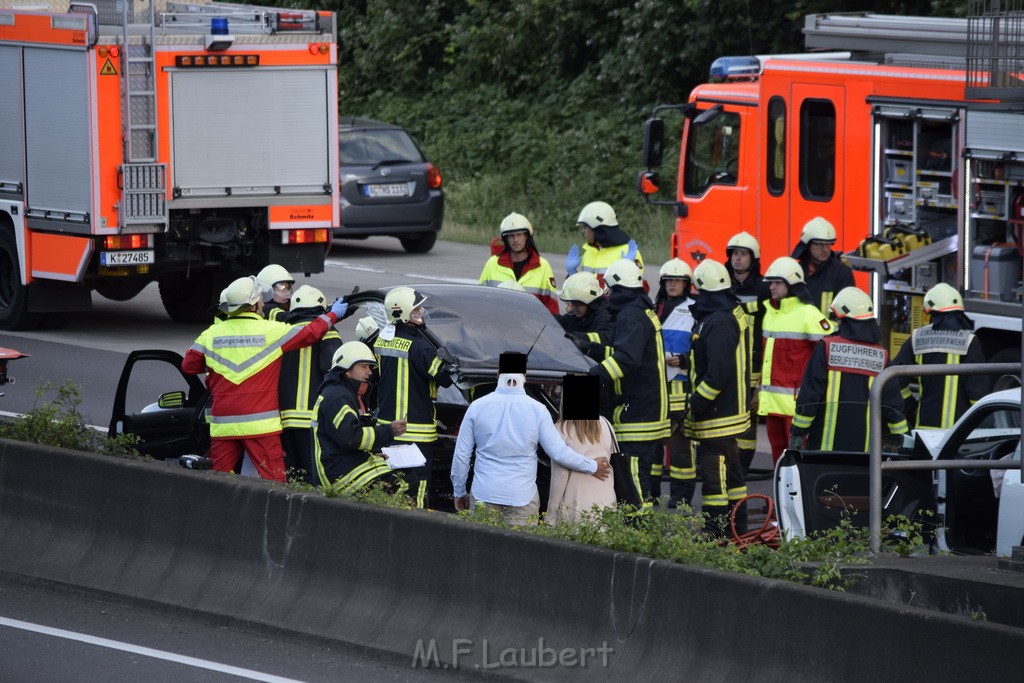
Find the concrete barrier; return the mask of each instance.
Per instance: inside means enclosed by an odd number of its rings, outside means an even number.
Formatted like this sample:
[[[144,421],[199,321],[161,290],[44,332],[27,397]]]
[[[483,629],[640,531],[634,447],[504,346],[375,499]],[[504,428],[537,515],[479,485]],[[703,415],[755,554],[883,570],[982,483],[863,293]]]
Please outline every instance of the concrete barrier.
[[[1005,675],[1024,666],[1024,630],[775,581],[711,571],[471,524],[443,514],[390,510],[286,490],[258,481],[10,442],[0,441],[0,571],[220,616],[231,620],[327,639],[382,653],[391,660],[533,679],[698,678],[702,680],[861,680],[872,677],[944,680]]]

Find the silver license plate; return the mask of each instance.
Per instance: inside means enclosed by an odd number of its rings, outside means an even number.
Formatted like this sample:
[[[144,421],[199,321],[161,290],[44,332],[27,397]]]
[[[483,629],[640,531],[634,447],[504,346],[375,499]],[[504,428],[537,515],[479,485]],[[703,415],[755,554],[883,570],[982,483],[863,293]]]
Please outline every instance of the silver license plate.
[[[128,250],[124,251],[100,252],[100,265],[105,266],[132,265],[140,265],[153,264],[155,261],[155,251],[151,250]]]
[[[408,183],[377,183],[373,184],[367,184],[363,186],[364,195],[371,198],[386,197],[402,197],[409,196],[409,188]]]

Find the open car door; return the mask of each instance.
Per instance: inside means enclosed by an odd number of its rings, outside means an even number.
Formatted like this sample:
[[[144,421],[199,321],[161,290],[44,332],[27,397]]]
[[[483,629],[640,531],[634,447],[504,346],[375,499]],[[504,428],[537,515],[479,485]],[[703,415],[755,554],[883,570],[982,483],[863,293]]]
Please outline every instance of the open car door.
[[[170,458],[190,453],[205,454],[209,447],[209,427],[204,417],[208,394],[201,378],[181,372],[182,355],[164,350],[138,350],[130,353],[124,365],[115,395],[108,435],[133,434],[140,438],[137,447],[140,453],[158,459]]]

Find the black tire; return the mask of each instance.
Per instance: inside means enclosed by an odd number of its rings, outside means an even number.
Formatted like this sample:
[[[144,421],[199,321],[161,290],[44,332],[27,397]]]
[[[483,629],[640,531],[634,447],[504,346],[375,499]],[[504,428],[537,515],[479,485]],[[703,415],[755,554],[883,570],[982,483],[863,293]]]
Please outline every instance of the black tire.
[[[213,321],[211,307],[215,304],[214,277],[212,273],[199,273],[190,277],[180,276],[163,277],[158,280],[158,287],[161,300],[168,315],[174,322],[185,324],[201,324]]]
[[[41,319],[40,314],[29,312],[27,302],[27,287],[21,283],[17,246],[12,227],[8,225],[0,225],[0,329],[11,330],[36,329]]]
[[[437,233],[429,233],[413,237],[400,238],[400,242],[406,252],[416,254],[422,254],[430,252],[437,240]]]

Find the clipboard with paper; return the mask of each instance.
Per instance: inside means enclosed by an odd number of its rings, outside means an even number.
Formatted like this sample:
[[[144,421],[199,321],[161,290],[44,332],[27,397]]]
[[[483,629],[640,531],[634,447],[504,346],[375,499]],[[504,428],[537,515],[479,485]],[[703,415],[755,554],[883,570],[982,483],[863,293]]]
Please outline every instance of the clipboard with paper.
[[[412,443],[385,447],[381,449],[386,456],[386,462],[391,469],[403,469],[421,467],[426,465],[426,459],[417,445]]]

